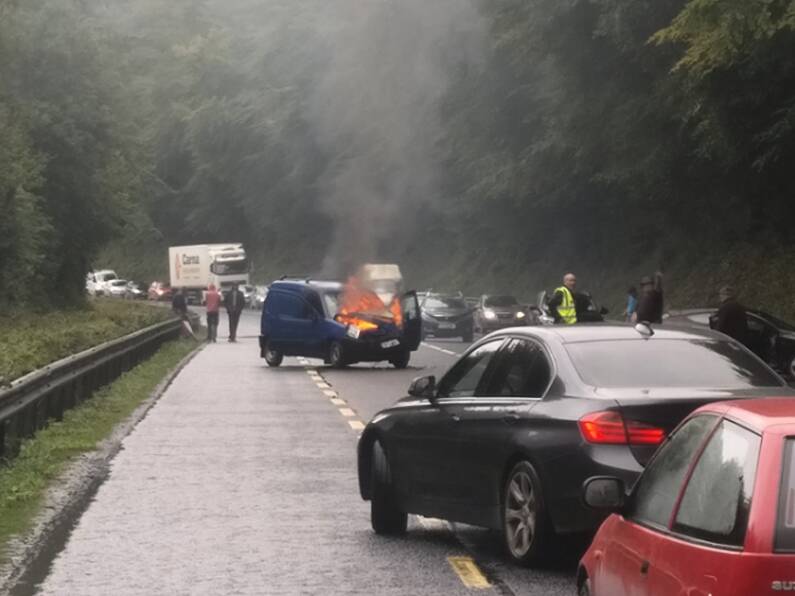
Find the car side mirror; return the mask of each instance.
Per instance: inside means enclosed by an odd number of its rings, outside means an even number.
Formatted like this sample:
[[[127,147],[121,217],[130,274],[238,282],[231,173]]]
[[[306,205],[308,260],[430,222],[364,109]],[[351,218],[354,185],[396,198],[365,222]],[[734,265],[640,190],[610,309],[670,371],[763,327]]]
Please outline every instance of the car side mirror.
[[[614,512],[620,510],[625,505],[625,486],[623,481],[619,478],[602,476],[588,478],[583,485],[583,500],[586,505],[594,509]]]
[[[609,314],[609,309],[608,309],[604,306],[600,308],[600,314],[604,316],[605,315]]]
[[[411,396],[431,399],[435,396],[436,382],[435,375],[430,375],[416,378],[410,384],[408,392]]]

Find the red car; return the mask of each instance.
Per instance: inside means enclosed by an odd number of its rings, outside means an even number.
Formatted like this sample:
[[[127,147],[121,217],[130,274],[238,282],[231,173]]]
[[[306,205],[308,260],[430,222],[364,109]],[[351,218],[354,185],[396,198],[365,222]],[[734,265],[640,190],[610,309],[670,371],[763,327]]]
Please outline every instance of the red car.
[[[579,595],[618,596],[732,595],[743,596],[795,592],[795,398],[770,398],[714,403],[695,410],[661,446],[626,499],[623,483],[614,477],[589,478],[583,486],[584,501],[592,507],[615,511],[602,525],[581,562],[577,577]]]
[[[153,281],[148,290],[148,300],[165,301],[171,300],[174,292],[168,283]]]

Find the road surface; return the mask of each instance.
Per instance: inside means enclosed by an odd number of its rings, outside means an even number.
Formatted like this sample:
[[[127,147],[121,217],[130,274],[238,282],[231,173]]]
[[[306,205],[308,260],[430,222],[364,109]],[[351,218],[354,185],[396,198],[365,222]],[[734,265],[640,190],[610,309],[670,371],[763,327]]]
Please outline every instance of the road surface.
[[[459,341],[430,341],[414,354],[409,370],[399,371],[387,365],[358,365],[342,371],[328,369],[319,362],[287,357],[281,368],[269,369],[257,354],[258,313],[243,316],[238,344],[225,343],[226,325],[222,320],[219,343],[205,347],[183,371],[127,439],[106,480],[52,558],[35,569],[15,594],[79,595],[228,594],[347,594],[422,595],[493,594],[542,595],[573,594],[576,553],[551,568],[528,570],[510,566],[500,553],[499,538],[491,531],[411,516],[408,535],[399,539],[376,536],[370,528],[369,505],[358,495],[355,449],[360,428],[377,411],[403,395],[413,376],[443,373],[467,346]]]

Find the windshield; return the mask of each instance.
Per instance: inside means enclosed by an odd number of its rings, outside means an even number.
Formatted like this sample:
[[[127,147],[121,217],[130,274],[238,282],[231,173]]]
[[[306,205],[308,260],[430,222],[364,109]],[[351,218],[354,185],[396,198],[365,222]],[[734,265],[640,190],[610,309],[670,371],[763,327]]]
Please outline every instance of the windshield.
[[[243,274],[249,271],[248,259],[241,259],[239,260],[221,262],[217,261],[212,264],[211,269],[212,272],[217,275],[226,275]]]
[[[565,345],[580,376],[585,383],[598,387],[677,387],[723,389],[745,389],[753,387],[779,387],[783,384],[772,371],[745,350],[731,342],[715,340],[651,339],[600,341],[572,343]]]
[[[486,298],[485,302],[485,306],[490,307],[505,307],[514,306],[518,304],[518,302],[516,298],[512,296],[491,296]]]
[[[96,278],[100,281],[109,281],[117,279],[117,277],[115,273],[108,273],[104,274],[98,274]]]
[[[340,292],[327,292],[322,294],[323,298],[323,302],[328,316],[333,317],[339,313],[339,309],[340,301],[339,303],[340,296]]]
[[[446,297],[428,297],[423,300],[422,307],[429,310],[444,309],[466,309],[466,304],[464,300],[460,298]]]

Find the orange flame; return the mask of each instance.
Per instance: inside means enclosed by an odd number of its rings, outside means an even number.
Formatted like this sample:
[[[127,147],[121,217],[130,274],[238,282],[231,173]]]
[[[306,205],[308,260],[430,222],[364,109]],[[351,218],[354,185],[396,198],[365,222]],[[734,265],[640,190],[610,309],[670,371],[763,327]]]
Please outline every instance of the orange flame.
[[[398,327],[402,327],[403,321],[402,307],[399,298],[395,296],[388,308],[375,292],[363,286],[358,279],[352,276],[347,280],[341,299],[340,311],[336,318],[339,322],[356,326],[363,332],[376,330],[378,325],[361,317],[361,315],[365,315],[390,320],[395,323]]]

